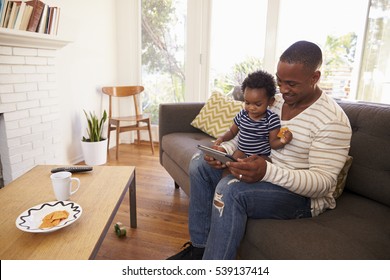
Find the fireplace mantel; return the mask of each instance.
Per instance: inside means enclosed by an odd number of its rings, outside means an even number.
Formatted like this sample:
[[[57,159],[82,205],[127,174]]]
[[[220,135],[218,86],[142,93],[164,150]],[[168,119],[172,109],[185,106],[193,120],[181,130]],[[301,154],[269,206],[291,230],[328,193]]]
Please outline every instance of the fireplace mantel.
[[[65,40],[57,36],[32,32],[10,29],[4,28],[0,28],[0,45],[12,46],[25,47],[31,47],[49,49],[59,49],[72,42],[71,41]]]

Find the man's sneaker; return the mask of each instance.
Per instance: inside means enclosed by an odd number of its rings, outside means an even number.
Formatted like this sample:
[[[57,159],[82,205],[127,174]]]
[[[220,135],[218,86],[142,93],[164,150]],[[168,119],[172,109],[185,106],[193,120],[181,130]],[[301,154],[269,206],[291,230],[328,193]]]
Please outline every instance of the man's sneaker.
[[[186,248],[185,249],[178,253],[166,259],[169,260],[201,260],[203,256],[205,248],[198,248],[193,246],[191,242],[186,242],[182,247],[182,248]]]

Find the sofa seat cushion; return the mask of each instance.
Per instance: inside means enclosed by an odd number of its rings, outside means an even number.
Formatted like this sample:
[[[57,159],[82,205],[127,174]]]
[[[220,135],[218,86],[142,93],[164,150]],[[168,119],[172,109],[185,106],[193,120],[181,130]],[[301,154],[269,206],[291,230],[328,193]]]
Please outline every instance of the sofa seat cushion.
[[[389,259],[390,255],[390,208],[384,205],[355,194],[345,191],[337,201],[337,206],[334,210],[330,210],[314,218],[294,220],[259,220],[249,219],[247,224],[246,235],[239,252],[240,258],[247,259],[334,259],[336,255],[338,259]]]
[[[212,138],[204,133],[171,133],[163,136],[161,145],[165,153],[179,166],[183,169],[188,176],[189,165],[190,161],[193,156],[198,150],[197,145],[200,144],[210,146]]]

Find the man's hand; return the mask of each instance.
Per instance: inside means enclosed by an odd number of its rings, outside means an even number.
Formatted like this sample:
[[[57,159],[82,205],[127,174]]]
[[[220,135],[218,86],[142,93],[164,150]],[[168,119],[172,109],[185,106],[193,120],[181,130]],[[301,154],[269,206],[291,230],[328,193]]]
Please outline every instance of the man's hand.
[[[227,165],[232,175],[233,175],[241,181],[249,183],[257,182],[263,179],[266,172],[267,165],[266,160],[262,157],[255,155],[242,159],[240,159],[236,162],[228,162]]]

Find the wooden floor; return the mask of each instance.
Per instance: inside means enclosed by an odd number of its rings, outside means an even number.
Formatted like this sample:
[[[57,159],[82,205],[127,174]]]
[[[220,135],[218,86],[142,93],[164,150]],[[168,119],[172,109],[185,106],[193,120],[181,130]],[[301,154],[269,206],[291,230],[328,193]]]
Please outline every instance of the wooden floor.
[[[155,148],[155,155],[153,156],[149,145],[143,144],[138,145],[134,144],[121,144],[119,148],[119,160],[115,160],[115,148],[110,150],[107,165],[130,165],[136,167],[137,209],[137,217],[138,227],[135,229],[130,228],[129,213],[129,199],[128,192],[118,211],[110,230],[105,238],[96,258],[102,260],[153,260],[164,259],[178,252],[183,244],[189,240],[188,227],[188,217],[187,213],[189,200],[186,194],[180,189],[175,189],[173,180],[165,170],[159,163],[159,150]],[[116,222],[121,222],[125,227],[127,231],[127,236],[119,239],[114,232],[114,226]]]

